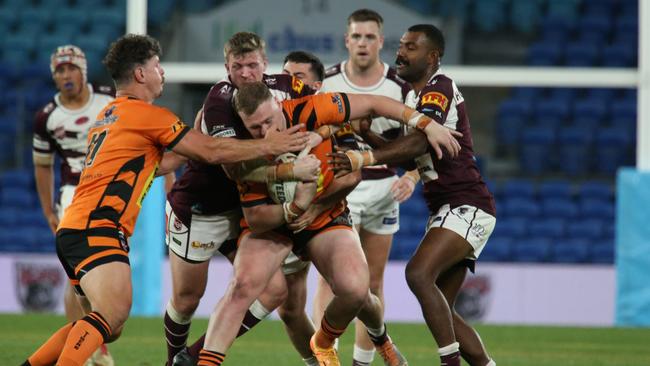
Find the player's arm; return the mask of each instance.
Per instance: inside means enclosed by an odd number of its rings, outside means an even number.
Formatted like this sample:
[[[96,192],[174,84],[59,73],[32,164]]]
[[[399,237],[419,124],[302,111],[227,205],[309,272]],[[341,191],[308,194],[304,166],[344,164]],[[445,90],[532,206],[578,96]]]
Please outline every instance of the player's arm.
[[[35,180],[37,190],[43,213],[47,220],[49,226],[52,232],[56,232],[56,228],[58,225],[58,217],[53,207],[54,199],[53,201],[54,180],[53,163],[54,155],[37,155],[33,155]]]
[[[339,151],[332,153],[328,162],[337,175],[341,176],[360,169],[365,166],[388,164],[396,165],[424,154],[428,152],[429,147],[429,143],[425,135],[418,133],[413,133],[401,137],[375,150],[359,152],[355,150]]]
[[[232,138],[215,138],[207,136],[193,129],[188,129],[185,135],[172,147],[172,151],[190,159],[212,164],[236,163],[241,161],[250,160],[269,155],[278,155],[285,152],[301,150],[308,145],[308,133],[299,131],[302,126],[296,125],[289,129],[277,133],[264,139],[241,140]]]
[[[311,203],[316,194],[317,184],[312,182],[306,183],[301,182],[297,185],[293,201],[280,204],[264,204],[248,207],[242,203],[242,210],[251,231],[255,233],[262,233],[292,222],[305,212]]]
[[[310,154],[303,157],[299,157],[295,160],[291,162],[275,164],[271,164],[267,159],[257,159],[236,164],[228,164],[222,166],[224,170],[230,179],[242,181],[265,183],[281,181],[316,181],[320,173],[320,162],[314,155]]]
[[[334,207],[334,205],[346,198],[362,180],[361,171],[357,171],[350,174],[334,179],[320,197],[311,204],[305,213],[288,225],[289,228],[295,231],[299,231],[302,230],[308,226],[323,212]]]
[[[457,156],[461,146],[455,137],[462,137],[461,133],[454,131],[434,122],[431,118],[391,98],[383,96],[364,94],[347,94],[349,105],[349,119],[355,119],[368,116],[379,115],[405,124],[425,134],[429,142],[440,160],[443,156],[442,147],[453,157]]]

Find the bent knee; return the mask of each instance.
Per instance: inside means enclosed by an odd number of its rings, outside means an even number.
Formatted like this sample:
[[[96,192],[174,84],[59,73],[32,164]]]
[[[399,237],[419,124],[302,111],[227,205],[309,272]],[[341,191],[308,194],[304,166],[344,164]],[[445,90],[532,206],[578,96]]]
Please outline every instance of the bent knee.
[[[405,271],[405,275],[406,281],[408,285],[412,291],[416,291],[421,289],[424,287],[428,287],[432,286],[435,282],[435,276],[428,273],[424,270],[413,265],[409,262],[406,267]]]

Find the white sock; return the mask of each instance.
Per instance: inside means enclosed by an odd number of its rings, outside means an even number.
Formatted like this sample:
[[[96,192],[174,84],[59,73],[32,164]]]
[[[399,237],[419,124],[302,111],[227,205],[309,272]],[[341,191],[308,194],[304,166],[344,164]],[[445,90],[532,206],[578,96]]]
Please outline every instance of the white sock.
[[[386,329],[384,324],[382,324],[380,328],[372,328],[366,327],[367,330],[371,335],[375,337],[379,337],[383,335]]]
[[[306,366],[319,366],[319,363],[315,356],[311,356],[311,357],[302,359]]]
[[[491,359],[485,366],[496,366],[496,362],[495,361]]]
[[[375,349],[368,350],[358,347],[355,343],[353,351],[353,359],[357,361],[369,364],[371,364],[374,358],[375,353]]]
[[[176,322],[175,323],[183,325],[188,324],[191,322],[192,316],[193,314],[188,315],[184,315],[178,312],[173,306],[171,300],[167,303],[166,310],[167,314],[168,314],[172,321]]]
[[[270,313],[270,311],[268,310],[256,299],[253,303],[249,308],[249,310],[253,316],[257,317],[256,318],[261,320],[267,317]]]
[[[339,338],[336,338],[333,345],[333,348],[338,351],[339,349]]]
[[[438,349],[438,352],[440,356],[444,356],[452,354],[459,351],[459,343],[457,342],[452,343],[452,344],[442,347]]]

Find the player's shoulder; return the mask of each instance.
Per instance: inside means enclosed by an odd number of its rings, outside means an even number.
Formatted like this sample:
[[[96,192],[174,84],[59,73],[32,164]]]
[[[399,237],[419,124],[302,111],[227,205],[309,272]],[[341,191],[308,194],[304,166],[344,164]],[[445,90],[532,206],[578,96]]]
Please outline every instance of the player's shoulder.
[[[92,89],[94,93],[104,96],[112,98],[115,98],[116,92],[115,88],[107,85],[97,84],[91,84]]]
[[[325,70],[325,75],[324,77],[325,79],[339,75],[342,73],[342,63],[338,63],[330,67]]]
[[[46,123],[48,119],[58,106],[54,99],[51,99],[50,101],[38,110],[37,111],[34,116],[34,122],[38,124],[41,123]]]
[[[446,75],[441,73],[438,73],[429,79],[422,90],[422,94],[432,91],[441,92],[448,94],[453,94],[455,86],[453,79]]]
[[[226,103],[230,104],[235,92],[236,88],[228,78],[225,78],[213,85],[207,95],[205,104],[208,105],[208,103]]]

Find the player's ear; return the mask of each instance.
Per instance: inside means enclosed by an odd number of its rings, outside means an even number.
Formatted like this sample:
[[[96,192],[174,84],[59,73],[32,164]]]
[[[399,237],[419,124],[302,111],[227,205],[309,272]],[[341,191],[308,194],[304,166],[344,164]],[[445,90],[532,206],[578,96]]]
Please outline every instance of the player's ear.
[[[134,69],[133,73],[134,79],[136,82],[141,83],[141,84],[145,82],[145,77],[144,68],[141,66],[136,66]]]
[[[322,87],[322,81],[317,81],[313,82],[311,86],[312,88],[313,89],[317,91]]]

